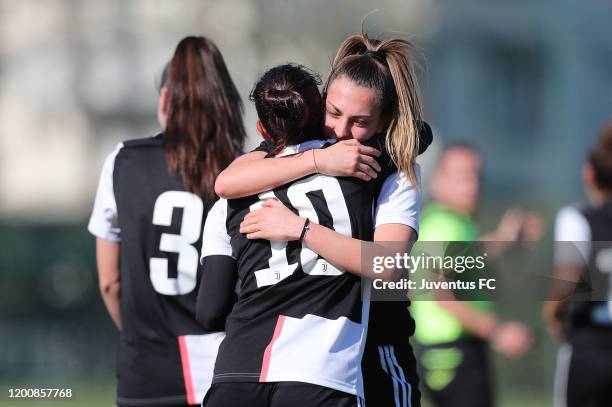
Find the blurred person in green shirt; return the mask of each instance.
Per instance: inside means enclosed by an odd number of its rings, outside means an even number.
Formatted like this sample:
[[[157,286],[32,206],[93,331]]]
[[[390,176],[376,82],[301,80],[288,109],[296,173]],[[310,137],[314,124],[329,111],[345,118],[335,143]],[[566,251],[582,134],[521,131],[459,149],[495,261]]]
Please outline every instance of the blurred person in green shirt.
[[[415,339],[420,349],[419,361],[424,389],[438,407],[456,406],[485,407],[493,405],[492,376],[489,366],[487,352],[487,342],[496,351],[510,358],[520,357],[528,351],[532,341],[530,333],[524,324],[514,321],[502,321],[495,315],[491,301],[447,301],[437,293],[430,297],[412,302],[413,313],[416,323]],[[432,202],[423,209],[419,241],[456,242],[486,241],[505,242],[516,241],[522,234],[521,230],[529,223],[538,223],[539,219],[531,215],[527,216],[517,209],[511,209],[504,215],[495,231],[480,237],[473,218],[478,206],[480,191],[481,161],[477,152],[469,145],[458,144],[446,147],[442,153],[432,178],[431,189]],[[503,244],[484,244],[494,254]]]

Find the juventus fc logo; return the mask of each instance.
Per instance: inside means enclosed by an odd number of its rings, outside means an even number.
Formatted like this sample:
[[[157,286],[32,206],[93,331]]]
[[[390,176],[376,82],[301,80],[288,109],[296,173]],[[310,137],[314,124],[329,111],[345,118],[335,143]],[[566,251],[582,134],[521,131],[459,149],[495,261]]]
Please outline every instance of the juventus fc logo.
[[[325,273],[327,272],[327,267],[329,265],[325,262],[323,263],[322,264],[322,272]]]
[[[275,277],[276,280],[280,280],[280,273],[278,272],[276,272],[274,273]]]

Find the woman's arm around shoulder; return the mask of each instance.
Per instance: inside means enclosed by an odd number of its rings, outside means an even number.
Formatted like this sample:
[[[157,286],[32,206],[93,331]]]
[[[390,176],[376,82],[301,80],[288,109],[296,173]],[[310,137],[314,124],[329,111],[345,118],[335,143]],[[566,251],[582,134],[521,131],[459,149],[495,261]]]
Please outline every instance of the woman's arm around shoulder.
[[[366,181],[376,177],[381,168],[374,158],[381,154],[378,150],[361,144],[355,140],[347,140],[338,142],[327,148],[311,150],[285,157],[265,158],[267,154],[261,151],[256,151],[243,155],[218,175],[215,185],[215,192],[220,196],[227,199],[234,199],[267,191],[292,181],[317,172],[323,174],[333,176],[352,176]]]

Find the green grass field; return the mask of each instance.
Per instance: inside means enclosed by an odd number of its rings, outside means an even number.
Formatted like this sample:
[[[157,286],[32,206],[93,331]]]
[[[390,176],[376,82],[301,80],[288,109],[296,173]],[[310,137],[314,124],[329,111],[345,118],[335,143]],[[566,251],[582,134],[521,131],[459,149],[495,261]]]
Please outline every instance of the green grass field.
[[[496,400],[497,402],[496,407],[547,407],[552,405],[552,400],[543,394],[539,394],[521,393],[518,392],[514,393],[510,393],[498,394]],[[425,398],[422,399],[422,407],[434,407],[434,405]]]

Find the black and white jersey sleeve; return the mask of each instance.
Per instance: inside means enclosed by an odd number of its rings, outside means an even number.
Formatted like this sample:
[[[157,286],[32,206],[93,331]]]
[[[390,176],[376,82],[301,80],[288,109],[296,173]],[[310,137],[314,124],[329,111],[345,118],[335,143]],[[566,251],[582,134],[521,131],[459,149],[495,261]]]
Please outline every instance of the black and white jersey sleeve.
[[[555,249],[555,264],[560,265],[572,265],[585,266],[588,260],[590,254],[591,238],[591,231],[589,223],[578,207],[574,206],[568,206],[561,209],[557,214],[555,221],[555,227],[554,231],[556,244]]]
[[[229,235],[227,229],[226,223],[227,217],[227,200],[223,198],[219,198],[215,203],[209,212],[204,227],[200,262],[202,263],[207,256],[218,255],[233,257],[232,249]]]
[[[201,280],[197,303],[197,319],[205,329],[212,331],[225,331],[225,321],[237,299],[236,286],[238,278],[236,261],[232,254],[230,239],[226,229],[227,201],[223,199],[219,199],[208,214],[203,233],[201,256]]]
[[[95,236],[106,240],[118,242],[121,240],[120,228],[118,222],[117,208],[113,186],[113,175],[115,159],[117,155],[123,146],[123,143],[119,143],[113,152],[105,159],[101,173],[93,209],[88,225],[88,230]]]
[[[408,179],[403,172],[397,172],[390,175],[385,179],[379,194],[377,198],[375,210],[375,227],[387,224],[399,224],[409,226],[418,233],[419,227],[419,220],[422,198],[422,193],[420,183],[420,168],[419,164],[415,164],[415,171],[418,181],[418,185],[413,185]]]

